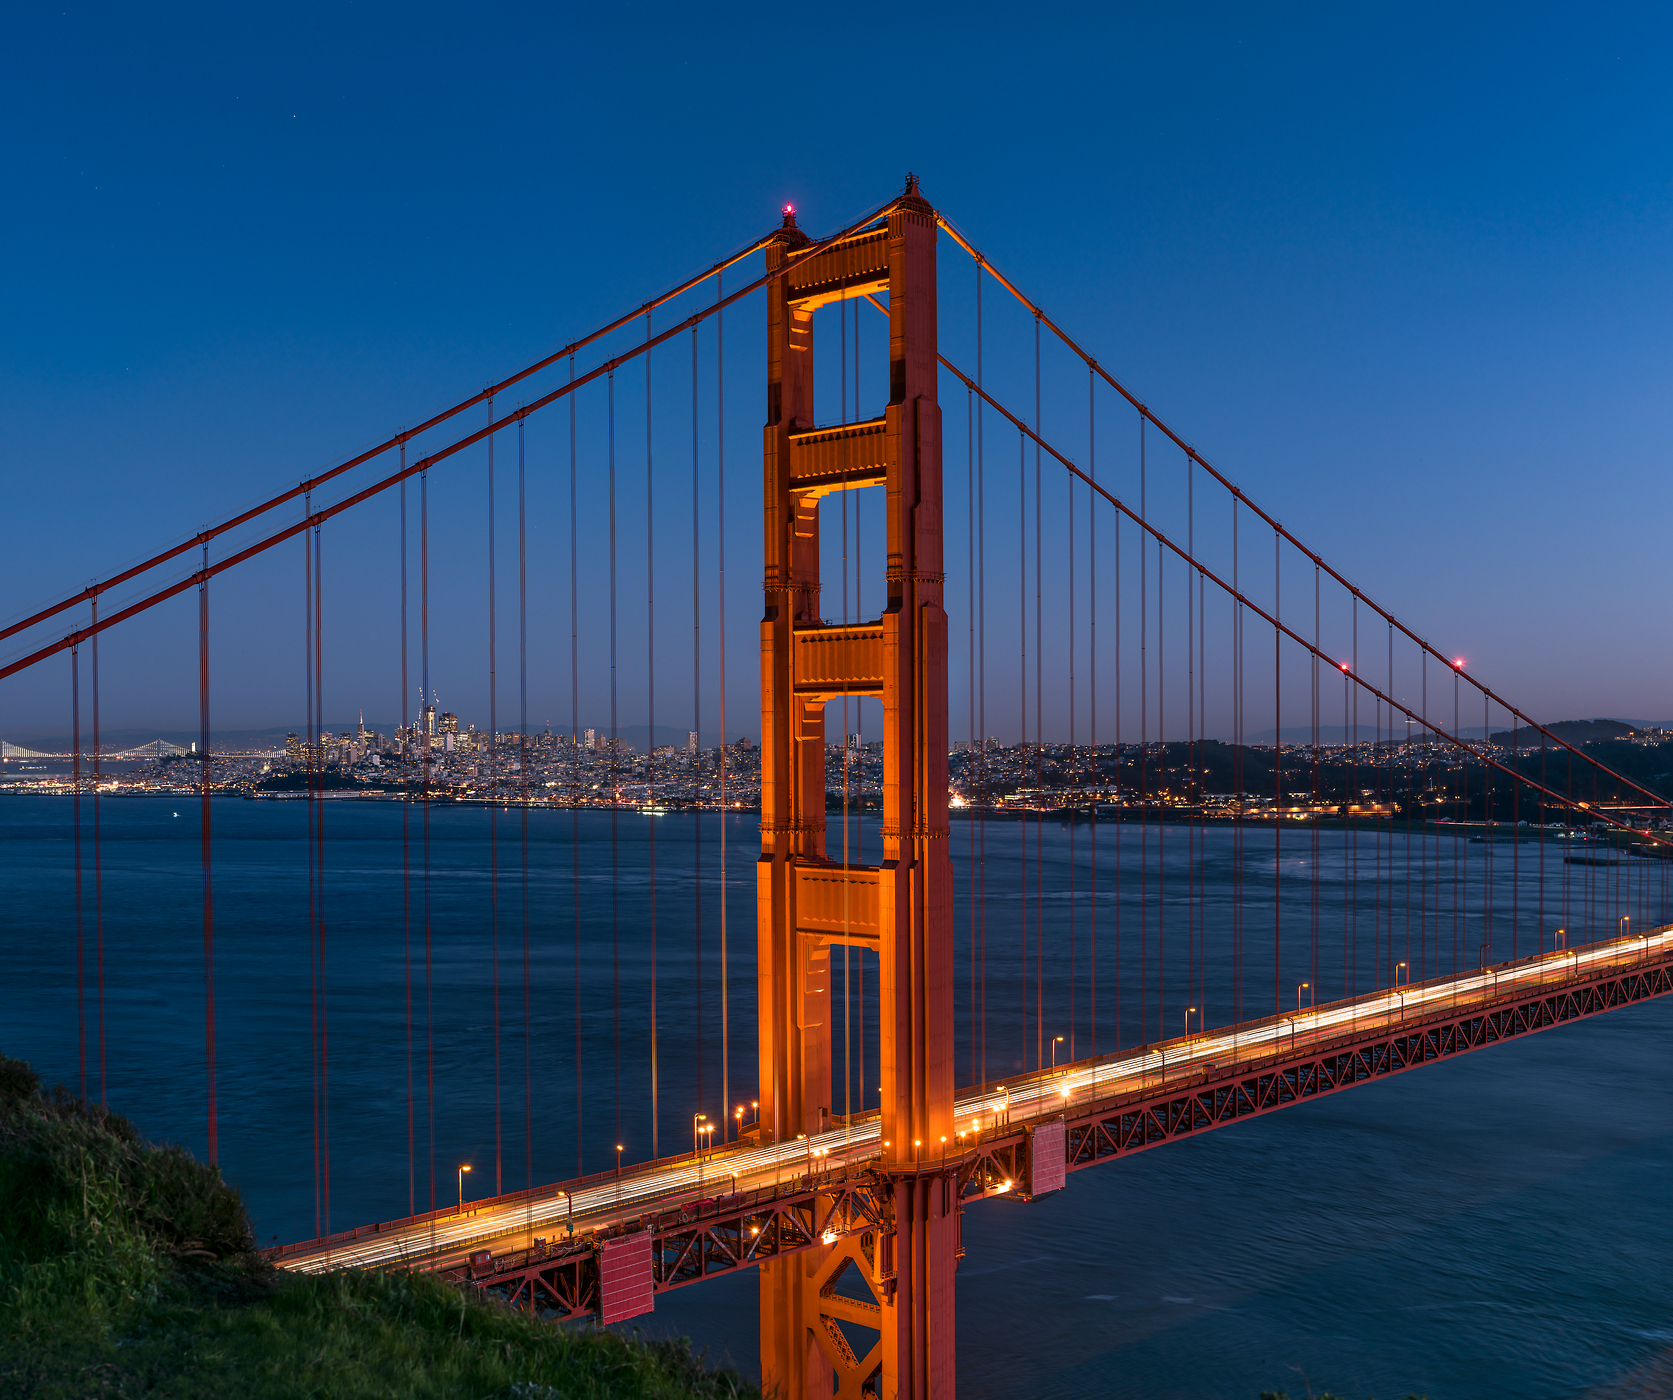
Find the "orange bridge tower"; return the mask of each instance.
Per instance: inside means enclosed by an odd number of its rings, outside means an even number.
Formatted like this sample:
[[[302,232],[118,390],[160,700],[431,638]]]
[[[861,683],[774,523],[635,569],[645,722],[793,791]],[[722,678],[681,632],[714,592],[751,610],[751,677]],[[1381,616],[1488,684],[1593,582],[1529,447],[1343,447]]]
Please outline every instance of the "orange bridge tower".
[[[762,850],[758,867],[759,1084],[761,1140],[788,1143],[832,1129],[831,948],[845,944],[875,949],[879,962],[882,1229],[761,1265],[761,1353],[764,1384],[785,1400],[856,1397],[869,1388],[884,1400],[951,1400],[955,1383],[953,1278],[959,1242],[958,1193],[947,1159],[953,1129],[953,887],[948,845],[947,621],[943,605],[941,418],[937,400],[936,216],[911,180],[880,226],[813,251],[791,216],[769,250],[768,344],[768,412],[764,435],[765,613],[761,624]],[[883,706],[882,860],[876,865],[843,865],[828,857],[825,836],[825,705],[841,696],[876,696]],[[817,429],[813,398],[813,316],[822,305],[887,295],[891,397],[880,419]],[[878,620],[827,625],[820,612],[819,501],[828,494],[877,485],[887,488],[886,605]],[[836,1291],[846,1271],[856,1270],[871,1290],[869,1303]],[[876,1331],[877,1343],[859,1356],[839,1322]]]

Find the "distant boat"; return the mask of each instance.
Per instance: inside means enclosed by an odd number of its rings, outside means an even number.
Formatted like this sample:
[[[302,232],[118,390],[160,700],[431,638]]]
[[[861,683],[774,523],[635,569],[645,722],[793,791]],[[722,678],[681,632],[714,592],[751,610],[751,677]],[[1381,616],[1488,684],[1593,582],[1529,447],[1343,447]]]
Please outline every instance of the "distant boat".
[[[654,805],[648,805],[637,808],[639,814],[650,816],[661,816],[669,814],[666,807]]]

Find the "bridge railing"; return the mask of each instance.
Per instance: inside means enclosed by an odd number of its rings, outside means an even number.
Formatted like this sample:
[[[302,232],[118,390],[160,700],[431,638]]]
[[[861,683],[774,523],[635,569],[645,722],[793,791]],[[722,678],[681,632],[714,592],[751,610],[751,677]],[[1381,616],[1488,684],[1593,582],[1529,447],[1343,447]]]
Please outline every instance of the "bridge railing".
[[[1648,940],[1672,933],[1673,925],[1663,925],[1638,934],[1598,940],[1473,969],[1457,975],[1426,979],[1180,1037],[1170,1038],[960,1090],[960,1097],[1006,1098],[1019,1103],[1008,1118],[1022,1121],[1043,1115],[1027,1110],[1061,1081],[1093,1071],[1092,1094],[1107,1070],[1110,1085],[1138,1076],[1161,1083],[1170,1078],[1166,1057],[1184,1052],[1180,1065],[1197,1065],[1183,1078],[1199,1074],[1201,1062],[1189,1058],[1193,1047],[1231,1038],[1230,1059],[1214,1068],[1268,1062],[1275,1042],[1268,1033],[1275,1028],[1292,1028],[1296,1035],[1318,1036],[1307,1024],[1348,1011],[1353,1014],[1342,1038],[1350,1040],[1423,1022],[1467,1004],[1489,1005],[1504,995],[1525,995],[1530,987],[1563,986],[1610,975],[1624,968],[1673,959],[1673,945],[1651,950]],[[1155,1069],[1141,1069],[1137,1063],[1154,1055],[1165,1061]],[[1255,1052],[1245,1063],[1237,1059],[1244,1037]],[[1489,978],[1487,985],[1461,990],[1461,984]],[[1451,1000],[1441,1000],[1434,993],[1452,991]]]

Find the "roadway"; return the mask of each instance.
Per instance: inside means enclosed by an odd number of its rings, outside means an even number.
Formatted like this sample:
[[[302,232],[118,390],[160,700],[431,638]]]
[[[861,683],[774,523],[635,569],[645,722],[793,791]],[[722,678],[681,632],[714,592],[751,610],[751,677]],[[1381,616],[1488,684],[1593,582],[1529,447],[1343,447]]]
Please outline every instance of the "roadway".
[[[1617,968],[1673,955],[1672,925],[1652,931],[1384,991],[1057,1067],[966,1092],[955,1101],[958,1133],[1013,1128],[1101,1100],[1134,1093],[1158,1094],[1217,1069],[1303,1051],[1308,1045],[1360,1036],[1379,1039],[1406,1027],[1533,992],[1588,980]],[[292,1247],[273,1262],[303,1272],[410,1264],[444,1267],[477,1248],[511,1249],[675,1207],[684,1202],[795,1181],[811,1170],[861,1166],[880,1157],[880,1119],[874,1114],[822,1134],[777,1145],[733,1144],[623,1172],[621,1176],[553,1184],[515,1202],[468,1204],[463,1213],[389,1223],[372,1236]],[[923,1165],[957,1160],[963,1150],[956,1141],[924,1152]]]

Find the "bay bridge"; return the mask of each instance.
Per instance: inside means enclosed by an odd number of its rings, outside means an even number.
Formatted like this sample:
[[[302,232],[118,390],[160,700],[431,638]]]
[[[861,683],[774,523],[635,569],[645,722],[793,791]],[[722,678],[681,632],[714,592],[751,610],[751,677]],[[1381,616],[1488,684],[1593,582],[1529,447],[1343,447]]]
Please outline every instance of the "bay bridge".
[[[903,192],[831,234],[810,238],[790,209],[765,235],[590,334],[239,514],[0,629],[15,648],[0,679],[66,665],[74,796],[76,1008],[83,1097],[106,1093],[99,638],[177,600],[196,603],[205,1145],[218,1158],[213,701],[211,599],[273,550],[298,556],[309,793],[325,795],[326,622],[354,637],[363,611],[326,588],[325,551],[372,551],[371,502],[397,500],[401,723],[388,793],[401,801],[404,1029],[407,1214],[345,1228],[333,1215],[332,1113],[355,1112],[332,1054],[345,1010],[328,814],[310,801],[294,998],[307,999],[315,1237],[269,1251],[284,1268],[422,1267],[553,1318],[629,1319],[653,1311],[658,1293],[749,1268],[759,1271],[762,1379],[784,1397],[949,1397],[955,1392],[954,1289],[967,1207],[1063,1190],[1074,1171],[1673,991],[1665,799],[1535,719],[1358,587],[1217,469],[996,266],[909,178]],[[759,628],[759,849],[720,851],[719,891],[658,895],[655,834],[643,869],[623,862],[619,822],[645,799],[621,740],[624,704],[656,747],[659,683],[693,740],[717,722],[712,783],[693,811],[737,812],[725,673],[728,582]],[[481,951],[492,977],[493,1194],[466,1202],[464,1170],[438,1162],[432,904],[435,811],[463,792],[498,811]],[[465,789],[443,776],[441,735],[408,705],[432,689],[431,554],[467,546],[431,521],[431,473],[485,467],[489,727]],[[765,340],[759,553],[727,532],[726,376],[744,311]],[[562,653],[529,631],[530,562],[555,563],[554,613],[567,612],[569,733],[537,784],[529,719],[530,653]],[[543,910],[529,882],[529,814],[569,814],[574,900]],[[534,1002],[573,1008],[572,1092],[533,1073]],[[582,812],[609,818],[607,914],[581,911]],[[673,1090],[719,1020],[720,1072],[693,1104]],[[853,791],[850,753],[865,734],[882,748],[877,811]],[[533,1140],[572,1133],[575,1176],[536,1180]],[[531,456],[568,508],[530,529],[526,490]],[[645,1034],[622,1034],[624,965],[646,968]],[[753,931],[728,921],[727,882],[747,861],[756,889]],[[587,1086],[613,1080],[611,1137],[584,1123]],[[506,1189],[505,1129],[522,1098],[522,1187]],[[516,650],[515,728],[501,724],[504,627]],[[533,985],[531,938],[564,953],[562,978]],[[582,690],[611,722],[584,764]],[[668,971],[672,935],[697,940],[696,979]],[[610,1007],[610,1037],[584,1034],[583,995]],[[651,1150],[626,1157],[624,1124],[638,1117]]]

